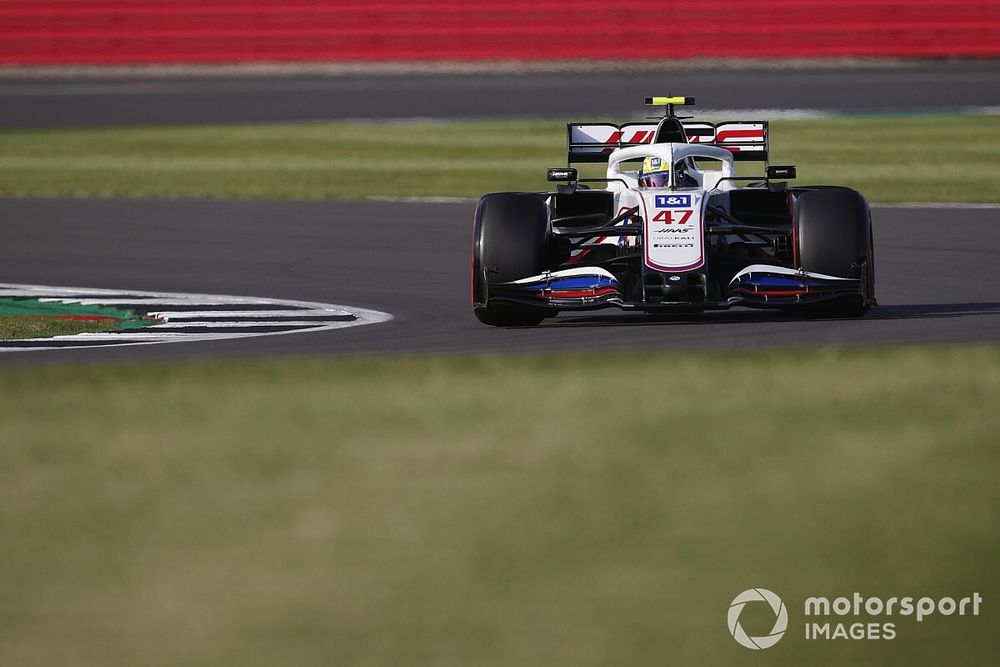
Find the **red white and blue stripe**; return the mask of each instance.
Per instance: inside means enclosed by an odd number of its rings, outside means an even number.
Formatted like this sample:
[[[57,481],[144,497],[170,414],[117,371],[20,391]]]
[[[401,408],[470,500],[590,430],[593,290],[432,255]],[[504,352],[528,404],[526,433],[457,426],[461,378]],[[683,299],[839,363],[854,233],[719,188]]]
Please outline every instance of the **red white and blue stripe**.
[[[622,287],[613,274],[605,269],[598,267],[579,267],[564,270],[549,272],[505,283],[502,285],[526,296],[549,300],[579,300],[584,303],[615,298],[620,299],[622,295]]]
[[[858,279],[846,278],[785,267],[759,264],[745,267],[731,279],[728,289],[729,300],[760,301],[770,303],[798,303],[850,295],[859,293],[860,283]]]

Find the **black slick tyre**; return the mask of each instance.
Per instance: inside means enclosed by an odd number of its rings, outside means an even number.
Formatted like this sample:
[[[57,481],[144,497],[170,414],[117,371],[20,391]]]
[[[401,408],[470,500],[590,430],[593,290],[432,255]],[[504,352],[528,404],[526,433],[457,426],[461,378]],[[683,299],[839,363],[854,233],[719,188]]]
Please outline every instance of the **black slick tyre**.
[[[861,280],[861,291],[857,294],[809,305],[805,310],[807,314],[824,317],[862,317],[874,300],[873,253],[870,211],[867,202],[861,194],[849,188],[831,187],[802,192],[796,200],[794,220],[799,268],[811,272],[844,278]]]
[[[474,228],[474,241],[472,265],[472,298],[474,314],[480,322],[492,326],[534,326],[551,314],[549,309],[490,298],[490,286],[539,274],[545,270],[549,254],[550,232],[547,208],[541,195],[526,193],[499,193],[484,196],[477,207]]]

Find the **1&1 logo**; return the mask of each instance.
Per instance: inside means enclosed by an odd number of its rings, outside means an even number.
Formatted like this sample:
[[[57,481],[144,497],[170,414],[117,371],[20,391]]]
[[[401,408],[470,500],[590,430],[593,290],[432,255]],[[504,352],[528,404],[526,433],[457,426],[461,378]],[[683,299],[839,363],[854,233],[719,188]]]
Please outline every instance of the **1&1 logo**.
[[[788,620],[787,610],[782,600],[775,593],[763,588],[747,589],[735,597],[729,608],[728,615],[728,625],[730,633],[740,645],[753,650],[769,648],[778,642],[786,631]],[[776,617],[775,623],[768,635],[757,637],[748,636],[740,624],[739,619],[745,605],[751,602],[765,602],[769,604]]]
[[[656,208],[691,208],[691,195],[687,194],[673,194],[671,195],[655,195],[654,200]]]

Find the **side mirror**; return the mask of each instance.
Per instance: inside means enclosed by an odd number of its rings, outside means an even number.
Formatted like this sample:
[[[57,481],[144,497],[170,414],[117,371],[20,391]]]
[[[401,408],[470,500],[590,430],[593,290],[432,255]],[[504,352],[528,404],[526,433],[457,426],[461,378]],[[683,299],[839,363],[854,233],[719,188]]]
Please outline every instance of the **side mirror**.
[[[796,178],[796,166],[779,166],[775,165],[766,167],[766,179],[778,179],[783,178],[792,179]]]
[[[569,166],[564,168],[549,168],[547,171],[547,181],[552,182],[576,182],[578,179],[578,170]]]

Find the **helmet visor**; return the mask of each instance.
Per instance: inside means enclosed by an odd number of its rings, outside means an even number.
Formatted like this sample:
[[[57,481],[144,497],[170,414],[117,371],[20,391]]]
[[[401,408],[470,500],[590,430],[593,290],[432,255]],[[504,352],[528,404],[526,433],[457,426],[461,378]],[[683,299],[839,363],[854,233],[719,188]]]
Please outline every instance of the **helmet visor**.
[[[669,171],[665,170],[663,171],[641,175],[639,178],[639,182],[640,186],[653,188],[666,187],[669,181]]]

